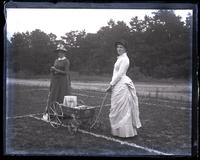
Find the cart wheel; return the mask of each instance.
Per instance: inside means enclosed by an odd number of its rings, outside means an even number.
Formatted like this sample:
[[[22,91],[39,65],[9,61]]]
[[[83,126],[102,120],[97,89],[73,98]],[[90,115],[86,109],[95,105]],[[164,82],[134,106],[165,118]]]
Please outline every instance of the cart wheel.
[[[60,118],[63,117],[63,112],[62,107],[58,102],[54,102],[52,105],[53,110],[54,110],[58,117],[59,116]]]
[[[79,122],[76,120],[72,120],[71,123],[71,127],[72,131],[76,134],[78,130],[79,126]]]
[[[68,127],[68,132],[69,130],[70,135],[72,135],[76,134],[77,130],[78,130],[76,126],[74,126],[71,122]]]
[[[73,125],[72,124],[72,129],[75,134],[77,133],[78,129],[78,127]]]
[[[48,109],[48,115],[49,115],[48,119],[51,125],[55,128],[57,128],[62,125],[62,123],[61,119],[63,116],[62,108],[61,107],[58,102],[54,102]]]
[[[72,130],[71,126],[69,126],[67,127],[70,135],[73,135],[74,134]]]

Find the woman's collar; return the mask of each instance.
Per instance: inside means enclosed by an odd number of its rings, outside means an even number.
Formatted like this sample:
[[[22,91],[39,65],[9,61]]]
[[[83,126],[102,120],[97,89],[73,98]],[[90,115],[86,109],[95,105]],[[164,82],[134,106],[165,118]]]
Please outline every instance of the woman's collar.
[[[124,53],[118,56],[117,58],[120,58],[126,56],[127,54],[125,51]]]
[[[65,57],[61,57],[63,58],[58,58],[58,60],[63,60],[67,58]]]

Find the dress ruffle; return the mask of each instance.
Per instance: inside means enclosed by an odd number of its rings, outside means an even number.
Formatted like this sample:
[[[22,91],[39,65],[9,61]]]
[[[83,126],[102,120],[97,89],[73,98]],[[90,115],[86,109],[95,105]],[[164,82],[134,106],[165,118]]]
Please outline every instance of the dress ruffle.
[[[133,83],[129,77],[125,76],[123,76],[119,82],[115,85],[112,91],[111,100],[111,105],[110,114],[109,114],[112,132],[113,135],[121,137],[131,137],[137,135],[137,131],[136,129],[141,127],[141,123],[139,117],[138,96],[137,98],[135,87]]]

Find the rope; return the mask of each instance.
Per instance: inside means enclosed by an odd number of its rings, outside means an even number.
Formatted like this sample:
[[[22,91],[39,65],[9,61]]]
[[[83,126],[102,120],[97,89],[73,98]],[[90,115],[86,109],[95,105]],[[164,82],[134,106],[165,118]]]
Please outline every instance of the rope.
[[[100,109],[96,118],[94,122],[90,127],[90,129],[92,129],[98,120],[103,106],[108,94],[108,93],[107,91],[103,99],[101,104]]]
[[[49,106],[49,100],[51,92],[49,91],[48,93],[46,105],[45,110],[45,114],[48,110],[48,106],[49,108],[48,104]]]

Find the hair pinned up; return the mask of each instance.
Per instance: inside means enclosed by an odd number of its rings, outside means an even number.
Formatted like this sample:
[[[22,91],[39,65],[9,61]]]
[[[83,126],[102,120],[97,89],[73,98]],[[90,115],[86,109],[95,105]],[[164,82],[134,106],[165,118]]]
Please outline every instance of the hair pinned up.
[[[124,47],[127,51],[127,42],[125,40],[121,40],[116,42],[115,43],[115,47],[116,49],[117,45],[121,45],[124,46]]]

